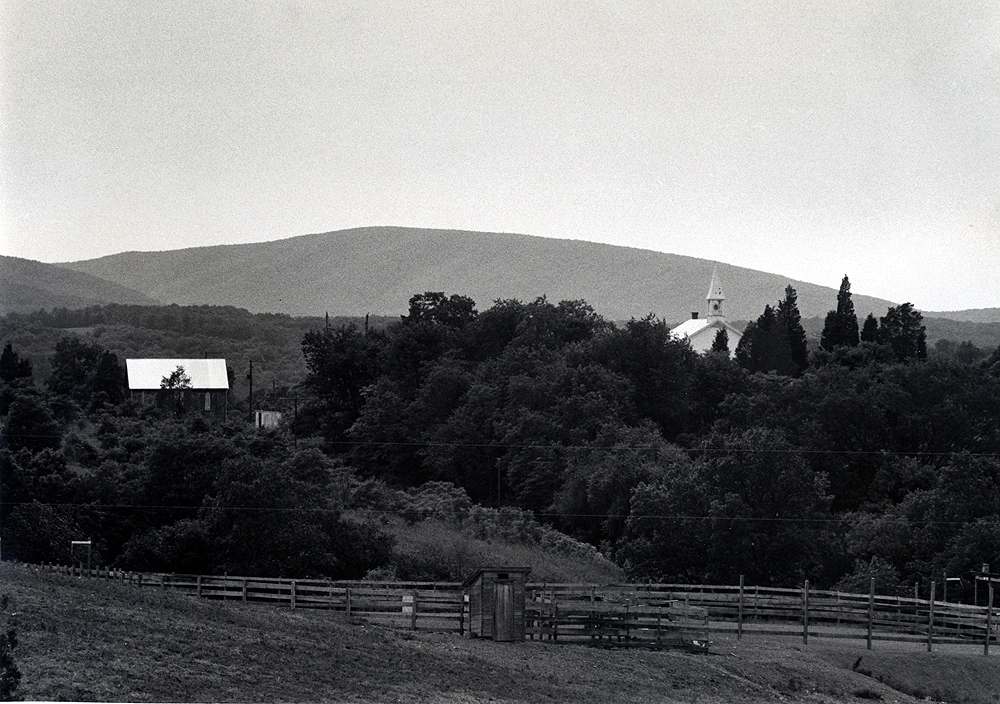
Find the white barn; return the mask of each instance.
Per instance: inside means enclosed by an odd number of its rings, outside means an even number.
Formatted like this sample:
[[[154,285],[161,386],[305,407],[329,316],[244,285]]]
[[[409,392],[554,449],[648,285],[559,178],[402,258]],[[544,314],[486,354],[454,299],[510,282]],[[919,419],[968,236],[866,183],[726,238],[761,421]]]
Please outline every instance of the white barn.
[[[179,359],[147,358],[145,359],[126,359],[126,364],[129,389],[133,397],[158,397],[162,391],[163,380],[171,375],[179,367],[183,368],[185,375],[191,379],[190,387],[183,390],[183,405],[186,410],[196,410],[206,414],[215,415],[223,417],[227,414],[229,381],[225,359]]]

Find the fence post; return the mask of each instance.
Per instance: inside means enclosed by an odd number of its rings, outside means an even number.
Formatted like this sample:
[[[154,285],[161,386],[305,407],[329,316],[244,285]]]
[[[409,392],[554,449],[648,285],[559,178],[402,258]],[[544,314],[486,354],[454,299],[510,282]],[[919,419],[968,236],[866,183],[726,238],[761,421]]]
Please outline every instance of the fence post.
[[[992,629],[992,618],[994,595],[994,591],[993,582],[988,582],[988,599],[986,617],[986,635],[984,645],[984,655],[988,656]]]
[[[657,632],[656,641],[657,645],[660,645],[662,639],[661,632],[662,610],[662,604],[657,606]]]
[[[930,584],[929,605],[928,622],[928,633],[927,648],[928,652],[932,652],[933,648],[933,633],[935,621],[935,608],[936,582],[932,581]]]
[[[296,600],[297,594],[296,585],[296,581],[292,579],[290,587],[290,603],[291,609],[296,609]]]
[[[738,640],[742,640],[743,630],[744,591],[744,575],[741,574],[739,580],[738,614],[737,631]]]
[[[248,579],[244,577],[242,583],[242,601],[246,603],[248,596]]]
[[[809,609],[809,580],[806,580],[804,584],[803,593],[803,643],[808,644]]]
[[[555,601],[553,592],[553,605],[552,612],[553,616],[552,625],[552,631],[549,639],[554,642],[558,642],[558,602]]]
[[[196,597],[201,598],[202,596],[202,575],[197,575]]]
[[[348,620],[350,620],[352,615],[352,600],[351,587],[347,585],[346,590],[346,612]]]
[[[413,589],[412,596],[411,629],[415,631],[417,627],[417,618],[418,600],[417,591]]]
[[[872,650],[872,636],[873,632],[874,610],[875,588],[875,579],[873,576],[870,580],[870,584],[868,608],[867,641],[867,649]]]

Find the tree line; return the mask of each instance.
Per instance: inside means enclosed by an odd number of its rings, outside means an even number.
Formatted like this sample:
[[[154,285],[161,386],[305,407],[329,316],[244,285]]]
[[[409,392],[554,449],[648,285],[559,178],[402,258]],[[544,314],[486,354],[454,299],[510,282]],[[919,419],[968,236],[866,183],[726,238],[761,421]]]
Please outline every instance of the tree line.
[[[56,559],[66,529],[101,534],[105,559],[136,568],[168,564],[231,572],[357,576],[385,564],[391,545],[376,523],[355,521],[349,513],[377,488],[451,487],[479,505],[527,511],[554,528],[598,548],[636,580],[733,582],[741,575],[761,585],[787,586],[807,578],[817,585],[850,587],[874,576],[885,593],[948,575],[966,578],[984,562],[1000,562],[1000,349],[974,360],[928,353],[922,319],[909,303],[858,322],[846,276],[817,345],[803,331],[793,287],[749,325],[730,356],[726,339],[701,356],[653,315],[615,326],[582,301],[498,300],[481,312],[470,298],[431,291],[411,297],[407,314],[385,327],[325,321],[300,338],[305,373],[296,390],[303,400],[285,426],[272,434],[171,412],[124,398],[120,362],[97,344],[69,337],[55,345],[46,381],[32,379],[30,364],[8,345],[0,359],[4,551],[19,549],[21,559]]]

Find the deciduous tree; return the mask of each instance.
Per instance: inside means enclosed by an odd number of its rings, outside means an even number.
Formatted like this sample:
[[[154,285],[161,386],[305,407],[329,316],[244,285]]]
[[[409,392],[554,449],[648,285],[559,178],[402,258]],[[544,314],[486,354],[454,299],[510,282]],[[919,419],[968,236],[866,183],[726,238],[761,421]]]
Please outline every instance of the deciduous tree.
[[[899,361],[926,359],[927,355],[925,327],[922,322],[922,314],[913,308],[912,304],[908,302],[888,309],[886,316],[879,319],[879,341],[890,345]]]

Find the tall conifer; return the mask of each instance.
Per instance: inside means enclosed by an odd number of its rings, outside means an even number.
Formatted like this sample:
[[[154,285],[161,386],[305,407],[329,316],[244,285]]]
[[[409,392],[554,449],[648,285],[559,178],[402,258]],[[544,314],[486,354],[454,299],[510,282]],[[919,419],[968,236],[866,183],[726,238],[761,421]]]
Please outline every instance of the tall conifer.
[[[820,342],[822,348],[830,351],[839,346],[849,346],[853,347],[859,344],[859,331],[858,322],[853,303],[851,299],[850,283],[848,277],[844,275],[837,297],[837,310],[828,312]]]
[[[879,341],[879,320],[871,313],[869,313],[864,322],[860,335],[860,340],[863,342],[870,342],[874,343]]]
[[[790,354],[798,372],[803,372],[808,365],[808,351],[805,331],[801,324],[801,316],[797,306],[797,294],[793,286],[787,285],[785,291],[785,299],[778,303],[776,315],[778,323],[787,334],[787,343],[790,350]]]

